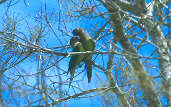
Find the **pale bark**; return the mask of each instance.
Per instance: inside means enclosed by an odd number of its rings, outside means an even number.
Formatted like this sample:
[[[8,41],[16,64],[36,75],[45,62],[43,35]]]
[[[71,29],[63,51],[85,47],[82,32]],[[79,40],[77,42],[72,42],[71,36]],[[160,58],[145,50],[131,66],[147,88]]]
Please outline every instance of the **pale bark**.
[[[162,32],[162,31],[159,25],[155,24],[152,19],[151,17],[154,17],[152,16],[150,17],[146,17],[143,21],[144,24],[147,31],[152,39],[152,42],[155,44],[159,58],[159,64],[160,70],[163,80],[163,86],[165,90],[166,98],[167,96],[168,106],[171,106],[171,56],[169,52],[169,45],[167,44],[167,40]],[[151,10],[148,11],[149,15],[148,16],[152,15],[152,12],[155,11],[157,15],[157,11],[156,8],[157,10],[159,3],[158,5],[158,1],[155,1],[151,7],[152,7]]]
[[[119,101],[122,105],[124,107],[131,107],[131,106],[127,98],[126,99],[126,95],[124,93],[119,87],[115,81],[112,74],[113,65],[114,59],[113,61],[114,55],[115,54],[110,54],[109,56],[109,60],[107,66],[107,71],[105,71],[105,73],[107,77],[108,81],[110,85],[110,87],[113,87],[112,90],[117,96],[119,100]],[[111,51],[114,51],[114,46],[112,45]]]
[[[129,56],[126,56],[130,63],[131,63],[134,73],[135,71],[136,76],[138,79],[138,83],[141,89],[143,90],[145,98],[147,101],[149,106],[161,107],[161,104],[160,99],[153,85],[152,81],[150,77],[145,70],[140,60],[136,51],[133,47],[128,39],[125,35],[125,33],[123,29],[121,15],[120,15],[118,6],[114,1],[110,0],[103,1],[101,0],[101,1],[108,10],[110,14],[111,12],[112,14],[110,16],[113,23],[114,31],[115,36],[117,36],[119,42],[122,46],[126,53],[131,53]],[[131,54],[138,56],[134,58]],[[142,15],[141,13],[140,15]]]

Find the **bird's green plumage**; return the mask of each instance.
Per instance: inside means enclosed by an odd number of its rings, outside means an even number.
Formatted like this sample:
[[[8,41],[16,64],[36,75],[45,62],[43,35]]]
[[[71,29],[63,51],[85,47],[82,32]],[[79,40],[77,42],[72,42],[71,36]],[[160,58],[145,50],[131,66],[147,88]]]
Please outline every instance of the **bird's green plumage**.
[[[83,55],[72,55],[70,60],[69,65],[68,72],[70,72],[71,77],[70,78],[70,82],[69,86],[70,86],[74,77],[75,70],[77,67],[83,60],[85,56]],[[84,52],[85,51],[83,47],[81,41],[80,43],[78,37],[72,37],[70,41],[70,44],[72,48],[72,52]]]
[[[93,51],[95,48],[95,43],[93,39],[85,33],[83,29],[81,28],[77,28],[73,30],[73,34],[80,37],[80,42],[81,42],[83,46],[86,51]]]
[[[87,75],[88,81],[89,83],[91,81],[92,73],[92,55],[87,55],[85,61],[84,59],[85,65],[85,67],[87,71]]]
[[[85,33],[83,29],[81,28],[77,28],[73,30],[73,35],[79,36],[80,38],[80,42],[82,43],[83,47],[85,50],[86,51],[93,51],[95,48],[95,43],[93,39]],[[92,74],[92,55],[86,55],[84,59],[85,65],[87,72],[88,82],[92,81],[91,80]]]

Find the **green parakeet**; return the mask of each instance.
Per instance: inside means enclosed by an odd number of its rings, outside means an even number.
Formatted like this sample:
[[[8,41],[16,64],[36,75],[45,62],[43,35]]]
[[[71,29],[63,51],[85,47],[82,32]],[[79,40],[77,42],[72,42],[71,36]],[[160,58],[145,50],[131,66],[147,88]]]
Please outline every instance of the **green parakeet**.
[[[70,76],[70,81],[69,86],[69,88],[71,84],[74,77],[75,70],[77,67],[83,60],[85,56],[86,55],[72,55],[70,60],[69,65],[68,72],[70,72],[71,78]],[[71,38],[70,43],[70,44],[72,48],[72,52],[84,52],[85,51],[83,47],[81,42],[79,42],[79,38],[74,36],[74,37]]]
[[[81,28],[77,28],[73,30],[73,35],[79,36],[80,38],[80,42],[82,43],[83,47],[85,50],[86,51],[93,51],[95,48],[95,43],[93,39],[85,33],[83,29]],[[84,59],[85,65],[87,72],[88,82],[92,81],[91,80],[92,74],[92,55],[87,55]]]

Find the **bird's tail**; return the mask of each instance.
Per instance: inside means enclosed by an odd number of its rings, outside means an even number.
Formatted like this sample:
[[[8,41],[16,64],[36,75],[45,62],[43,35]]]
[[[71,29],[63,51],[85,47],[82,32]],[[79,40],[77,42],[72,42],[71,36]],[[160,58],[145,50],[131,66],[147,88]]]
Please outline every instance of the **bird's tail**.
[[[69,89],[73,80],[73,78],[70,78],[69,87]]]
[[[71,69],[73,70],[69,70],[71,76],[70,77],[69,88],[70,88],[72,82],[74,77],[75,69]]]
[[[86,66],[87,73],[88,83],[92,82],[91,81],[92,73],[92,56],[88,56],[90,57],[86,60],[85,68]]]

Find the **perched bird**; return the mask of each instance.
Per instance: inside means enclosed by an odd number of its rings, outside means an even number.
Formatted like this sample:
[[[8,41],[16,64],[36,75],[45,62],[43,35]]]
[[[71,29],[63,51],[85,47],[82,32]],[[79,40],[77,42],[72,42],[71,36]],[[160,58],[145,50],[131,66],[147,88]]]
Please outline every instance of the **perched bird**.
[[[77,28],[73,30],[73,35],[78,36],[80,37],[80,41],[87,52],[88,51],[93,51],[95,48],[95,43],[93,39],[85,33],[83,29],[81,28]]]
[[[71,84],[74,77],[75,70],[77,67],[83,60],[85,56],[86,55],[72,55],[70,60],[69,65],[68,72],[70,72],[71,78],[70,76],[70,81],[69,86],[69,88]],[[71,38],[70,43],[70,44],[72,48],[72,52],[84,52],[85,51],[83,47],[81,42],[79,42],[79,38],[74,36],[74,37]]]
[[[80,42],[82,43],[83,47],[85,50],[86,51],[93,51],[95,48],[95,43],[93,39],[89,36],[86,34],[82,28],[77,28],[73,30],[73,35],[81,37],[80,38]],[[91,80],[92,74],[92,55],[86,55],[85,59],[84,57],[85,67],[87,71],[88,82],[92,81]]]

